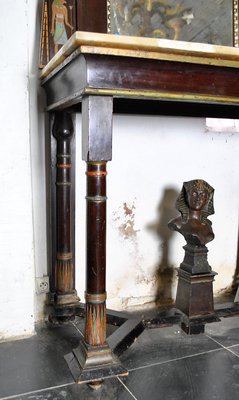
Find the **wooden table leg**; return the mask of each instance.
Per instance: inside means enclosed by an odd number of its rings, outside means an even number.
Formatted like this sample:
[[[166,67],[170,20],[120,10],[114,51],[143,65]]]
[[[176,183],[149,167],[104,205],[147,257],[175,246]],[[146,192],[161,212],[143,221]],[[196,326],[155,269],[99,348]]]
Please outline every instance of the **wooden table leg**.
[[[74,247],[73,243],[74,239],[74,225],[72,217],[73,210],[72,193],[72,164],[71,143],[73,135],[73,126],[71,114],[63,112],[55,113],[53,128],[53,134],[57,142],[55,168],[56,166],[56,179],[54,187],[55,192],[53,205],[53,216],[54,226],[52,230],[53,240],[53,264],[51,282],[51,292],[54,293],[53,300],[54,312],[50,317],[51,321],[55,322],[64,320],[75,316],[75,308],[79,303],[79,299],[75,287],[75,275],[74,256],[73,251]]]
[[[127,371],[123,368],[118,359],[113,353],[106,341],[106,289],[105,285],[106,275],[106,177],[106,164],[112,157],[112,109],[113,101],[112,97],[88,96],[83,99],[82,109],[83,125],[83,158],[87,163],[87,193],[86,197],[87,207],[87,248],[86,267],[85,318],[85,335],[78,348],[65,357],[75,379],[78,383],[98,381],[109,377],[113,377],[121,375],[127,375]]]
[[[87,169],[86,173],[87,179],[87,194],[86,198],[87,206],[87,253],[86,257],[87,263],[85,301],[86,299],[85,341],[90,345],[104,345],[106,338],[106,293],[105,288],[106,266],[106,177],[106,161],[101,162],[87,162]]]

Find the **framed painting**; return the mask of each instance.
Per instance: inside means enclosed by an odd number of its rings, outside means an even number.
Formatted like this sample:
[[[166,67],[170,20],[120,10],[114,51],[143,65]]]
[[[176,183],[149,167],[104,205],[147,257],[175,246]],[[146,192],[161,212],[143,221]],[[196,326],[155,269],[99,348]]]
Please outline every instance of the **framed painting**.
[[[108,2],[109,21],[110,25],[108,31],[114,34],[140,36],[152,37],[193,42],[206,43],[230,46],[234,46],[234,11],[236,14],[237,1],[226,0],[144,0],[112,0]]]
[[[107,18],[109,17],[107,0],[42,0],[41,40],[40,47],[39,64],[39,68],[43,68],[76,30],[96,32],[103,33],[107,33],[108,29],[108,22]]]
[[[41,28],[40,67],[45,66],[75,30],[114,34],[119,35],[141,36],[212,44],[238,47],[238,0],[122,0],[43,0],[42,21]]]
[[[75,0],[44,0],[42,8],[41,35],[40,53],[39,62],[39,67],[41,68],[49,62],[51,58],[55,55],[60,48],[70,37],[76,29],[76,13]]]

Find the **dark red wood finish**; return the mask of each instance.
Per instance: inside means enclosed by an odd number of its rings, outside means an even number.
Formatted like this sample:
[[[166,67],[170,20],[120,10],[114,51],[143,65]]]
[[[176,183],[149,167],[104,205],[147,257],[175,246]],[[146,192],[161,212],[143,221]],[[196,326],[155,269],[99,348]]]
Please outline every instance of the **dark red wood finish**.
[[[76,0],[77,26],[77,30],[82,31],[86,31],[102,33],[107,33],[107,0]]]
[[[85,299],[86,301],[85,326],[85,342],[90,345],[95,346],[104,345],[106,337],[106,289],[105,285],[106,279],[106,203],[107,199],[106,194],[106,164],[112,157],[112,98],[108,97],[90,96],[86,96],[83,100],[83,104],[82,108],[83,116],[82,122],[83,136],[82,140],[83,146],[82,155],[87,164],[86,176],[87,180],[86,203],[86,287]],[[101,132],[103,126],[103,135],[99,135],[99,129]]]
[[[106,272],[106,199],[106,162],[88,162],[86,174],[87,178],[87,194],[86,198],[87,206],[87,238],[86,261],[87,265],[86,276],[86,296],[85,294],[86,305],[85,338],[86,342],[92,345],[103,345],[106,338],[106,302],[105,284]]]
[[[160,91],[172,93],[179,93],[211,95],[215,94],[218,96],[239,96],[239,83],[234,68],[222,67],[217,67],[210,65],[205,65],[155,60],[113,56],[109,57],[105,56],[86,55],[88,75],[88,83],[89,87],[104,88],[129,89],[143,91]]]
[[[71,142],[73,134],[73,125],[70,113],[56,113],[53,128],[53,134],[57,141],[56,168],[57,171],[56,176],[56,226],[55,241],[56,245],[55,264],[53,268],[53,286],[52,288],[55,292],[54,301],[55,305],[73,304],[78,302],[78,298],[76,293],[75,286],[74,256],[72,252],[73,247],[72,242],[74,236],[72,222],[72,206],[71,171],[72,167],[71,158]]]
[[[106,173],[106,162],[98,162],[94,163],[87,163],[87,170],[86,174],[87,178],[87,197],[86,195],[87,205],[87,261],[86,289],[87,293],[95,293],[97,294],[105,292],[105,282],[106,260]]]
[[[43,84],[47,92],[47,104],[49,108],[62,107],[62,103],[65,107],[80,102],[86,88],[97,89],[111,89],[113,93],[119,90],[127,90],[136,91],[135,98],[144,96],[144,92],[151,92],[151,98],[154,98],[154,94],[161,93],[170,97],[175,94],[179,96],[188,95],[195,96],[199,95],[203,97],[201,101],[204,103],[223,103],[223,97],[239,97],[239,82],[237,69],[226,67],[175,62],[112,56],[94,55],[86,54],[77,56],[77,57],[54,74],[44,80]],[[128,95],[114,93],[116,97],[127,97]],[[215,96],[215,100],[210,100],[205,96]],[[68,85],[65,84],[67,78]]]

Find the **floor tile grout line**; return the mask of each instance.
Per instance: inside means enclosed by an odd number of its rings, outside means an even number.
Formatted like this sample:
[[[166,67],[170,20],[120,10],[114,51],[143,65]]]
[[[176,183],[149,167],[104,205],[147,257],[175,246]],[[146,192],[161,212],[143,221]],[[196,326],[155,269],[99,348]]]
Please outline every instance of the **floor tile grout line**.
[[[234,355],[239,358],[239,355],[232,350],[229,349],[231,348],[225,348],[225,349]]]
[[[0,400],[6,400],[15,399],[19,397],[20,396],[24,396],[34,394],[45,392],[45,391],[50,390],[61,388],[68,386],[74,385],[76,383],[74,382],[70,382],[72,383],[68,383],[56,386],[44,388],[45,389],[40,389],[23,393],[20,393],[18,394],[5,397],[0,397]]]
[[[177,358],[155,363],[147,365],[141,366],[134,368],[131,369],[127,368],[128,371],[131,372],[146,368],[153,367],[151,366],[163,365],[171,362],[178,361],[186,359],[191,358],[198,356],[207,354],[223,350],[223,347],[220,348],[211,350],[203,352],[197,353],[190,355]]]
[[[229,349],[233,348],[234,347],[239,347],[239,343],[226,347]]]
[[[229,348],[233,347],[235,346],[231,346],[227,347],[223,345],[215,339],[214,338],[209,336],[210,335],[205,335],[216,343],[220,345],[221,347],[222,345],[222,348],[228,351],[234,355],[238,357],[239,357],[239,355],[234,352]]]
[[[132,397],[134,400],[138,400],[137,399],[134,395],[124,383],[120,378],[121,377],[117,377],[118,380],[128,392]]]
[[[207,334],[204,335],[207,337],[215,343],[218,344],[221,348],[225,349],[225,346],[211,336]]]
[[[220,345],[222,347],[226,349],[230,349],[234,347],[239,347],[239,342],[235,344],[229,346],[225,346],[214,338],[208,334],[205,334],[205,336],[206,336],[216,343]]]
[[[84,335],[81,331],[72,320],[71,323],[80,334],[83,338],[84,336]]]

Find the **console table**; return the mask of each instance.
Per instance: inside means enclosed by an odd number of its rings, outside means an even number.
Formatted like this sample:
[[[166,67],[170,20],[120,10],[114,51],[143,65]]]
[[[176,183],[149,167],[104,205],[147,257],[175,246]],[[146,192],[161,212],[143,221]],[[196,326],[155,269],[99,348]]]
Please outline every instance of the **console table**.
[[[153,112],[175,113],[175,104],[182,114],[236,117],[239,113],[239,50],[235,48],[148,38],[129,37],[83,32],[76,32],[46,66],[42,71],[40,76],[47,99],[47,109],[51,116],[51,129],[55,138],[52,147],[52,171],[54,183],[52,191],[52,203],[55,210],[52,220],[53,231],[52,248],[53,266],[51,285],[56,318],[65,318],[74,314],[74,308],[80,302],[75,289],[74,274],[74,176],[72,158],[74,154],[74,113],[80,105],[82,114],[82,155],[87,167],[86,172],[87,184],[86,201],[87,227],[85,313],[85,335],[79,347],[66,357],[76,381],[95,381],[110,376],[123,375],[127,373],[113,353],[106,339],[106,290],[105,286],[106,264],[106,164],[112,157],[112,121],[113,105],[128,103],[135,113],[143,105],[147,111],[152,106]]]

